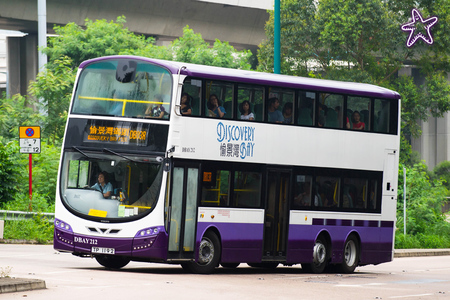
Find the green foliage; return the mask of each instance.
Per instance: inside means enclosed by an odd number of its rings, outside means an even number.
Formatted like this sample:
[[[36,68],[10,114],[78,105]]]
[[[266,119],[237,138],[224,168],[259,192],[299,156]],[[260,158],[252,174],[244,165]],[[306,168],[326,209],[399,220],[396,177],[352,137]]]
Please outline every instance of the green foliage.
[[[152,43],[143,48],[129,49],[123,51],[119,54],[128,54],[183,62],[232,68],[245,69],[250,69],[250,62],[252,54],[249,50],[238,51],[227,42],[223,42],[219,40],[215,41],[212,47],[203,39],[201,34],[195,32],[187,26],[183,28],[183,36],[174,40],[168,47],[156,46]]]
[[[434,173],[436,177],[443,181],[443,185],[448,189],[446,190],[450,190],[450,161],[442,161],[442,162],[435,166],[434,170],[433,168],[433,173]]]
[[[20,166],[15,158],[14,153],[19,151],[18,147],[12,142],[4,144],[2,139],[0,136],[0,204],[5,203],[9,200],[13,198],[20,190],[20,183],[23,182],[22,177],[20,170]]]
[[[395,239],[395,249],[427,249],[446,248],[450,248],[450,239],[448,235],[429,234],[429,235],[424,234],[410,235],[405,235],[402,233],[397,233]]]
[[[42,244],[51,243],[53,238],[53,232],[54,230],[53,223],[49,221],[47,217],[38,214],[31,219],[17,220],[6,220],[4,230],[4,239],[34,240]]]
[[[427,170],[427,166],[422,163],[416,164],[412,167],[406,167],[406,218],[406,224],[407,234],[417,235],[418,234],[442,234],[442,230],[447,225],[450,233],[450,226],[446,221],[442,209],[448,191],[442,184],[442,180],[430,180]],[[403,233],[403,226],[404,222],[403,215],[403,164],[399,165],[399,187],[397,207],[397,226]]]
[[[17,139],[19,136],[19,126],[34,125],[42,125],[43,118],[35,110],[36,102],[26,96],[17,94],[7,98],[4,94],[2,99],[0,99],[0,136],[7,140]]]
[[[64,57],[70,57],[71,61],[71,68],[77,68],[81,62],[92,58],[109,55],[116,55],[126,49],[135,49],[144,48],[147,44],[155,42],[153,38],[146,39],[144,36],[137,36],[132,32],[125,28],[126,18],[122,16],[113,21],[99,20],[93,21],[86,18],[84,28],[74,23],[70,23],[64,26],[54,26],[56,36],[49,39],[47,48],[41,50],[49,56],[49,62],[46,67],[50,69],[58,66],[57,61]]]
[[[43,109],[48,113],[45,117],[44,124],[42,132],[42,136],[48,138],[53,144],[62,139],[64,133],[68,110],[76,72],[71,66],[72,60],[67,57],[63,57],[60,59],[55,59],[53,63],[53,67],[42,72],[37,75],[36,81],[31,83],[29,89],[31,94],[42,100]]]

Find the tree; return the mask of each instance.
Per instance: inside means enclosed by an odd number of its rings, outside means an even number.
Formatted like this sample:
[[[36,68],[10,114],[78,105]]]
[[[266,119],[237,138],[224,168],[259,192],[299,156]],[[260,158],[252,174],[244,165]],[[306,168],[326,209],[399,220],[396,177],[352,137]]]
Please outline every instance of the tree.
[[[349,81],[372,83],[397,90],[402,95],[402,131],[408,141],[413,137],[418,137],[421,133],[418,122],[427,120],[430,116],[439,117],[450,110],[449,86],[445,72],[450,72],[450,37],[443,32],[449,32],[450,20],[450,2],[442,0],[434,1],[424,0],[420,1],[398,0],[387,1],[379,0],[324,0],[320,1],[308,0],[287,0],[281,2],[281,54],[282,58],[281,73]],[[433,29],[435,44],[431,46],[419,40],[417,46],[408,48],[405,43],[407,36],[400,28],[401,24],[407,22],[413,7],[423,11],[424,15],[439,15],[440,21]],[[272,72],[273,66],[273,11],[266,25],[266,40],[261,44],[258,52],[259,70]],[[411,77],[394,76],[407,60],[418,67],[425,78],[424,83],[417,85]]]

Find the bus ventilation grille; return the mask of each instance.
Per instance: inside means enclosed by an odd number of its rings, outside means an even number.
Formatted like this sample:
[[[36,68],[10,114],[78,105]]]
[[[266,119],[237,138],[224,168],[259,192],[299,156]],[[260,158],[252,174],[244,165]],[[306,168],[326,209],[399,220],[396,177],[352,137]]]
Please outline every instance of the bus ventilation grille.
[[[120,229],[115,229],[101,228],[91,227],[87,227],[90,232],[93,232],[103,234],[116,234],[120,232],[122,230]]]

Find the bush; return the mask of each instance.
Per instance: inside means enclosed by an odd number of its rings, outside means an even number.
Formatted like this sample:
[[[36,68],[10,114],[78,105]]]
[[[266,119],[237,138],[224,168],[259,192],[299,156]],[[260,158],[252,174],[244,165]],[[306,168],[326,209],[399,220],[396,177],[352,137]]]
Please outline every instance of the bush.
[[[411,249],[415,248],[424,249],[447,248],[450,248],[450,237],[447,235],[435,234],[425,235],[427,234],[408,235],[400,234],[396,234],[395,243],[395,249]]]
[[[51,243],[53,238],[53,233],[54,227],[52,222],[50,222],[48,218],[42,215],[38,214],[31,219],[15,220],[6,220],[4,230],[4,239],[13,239],[34,240],[42,244]]]

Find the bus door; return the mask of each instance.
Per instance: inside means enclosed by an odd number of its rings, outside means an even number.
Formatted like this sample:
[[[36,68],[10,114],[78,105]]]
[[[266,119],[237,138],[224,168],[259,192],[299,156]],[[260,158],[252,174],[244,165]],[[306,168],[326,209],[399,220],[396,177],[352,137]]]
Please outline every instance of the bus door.
[[[265,209],[264,236],[264,246],[263,259],[274,259],[278,258],[283,259],[286,255],[286,251],[287,243],[289,218],[288,203],[289,184],[291,176],[291,172],[287,170],[268,170],[267,176],[266,205]]]
[[[169,235],[168,256],[169,260],[183,259],[190,258],[194,258],[197,208],[198,182],[199,171],[197,166],[187,165],[175,164],[171,178],[171,193],[169,208]]]

